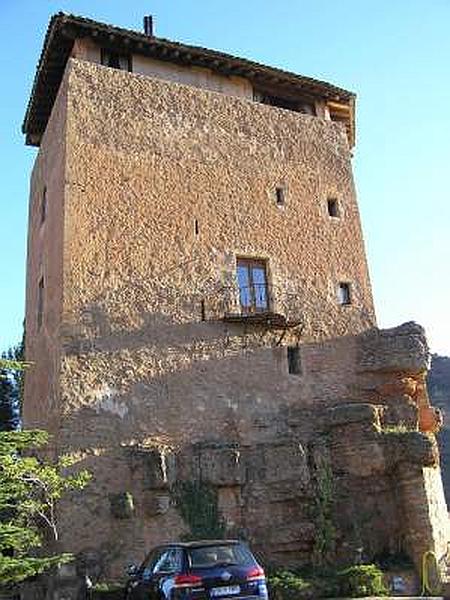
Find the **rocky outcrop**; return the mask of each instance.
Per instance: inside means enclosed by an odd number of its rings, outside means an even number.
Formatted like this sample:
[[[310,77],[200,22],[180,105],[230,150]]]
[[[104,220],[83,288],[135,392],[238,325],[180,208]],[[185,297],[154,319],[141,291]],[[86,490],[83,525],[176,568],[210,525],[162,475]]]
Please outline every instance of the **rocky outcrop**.
[[[397,372],[402,371],[410,373],[420,373],[428,369],[429,363],[429,350],[423,327],[414,322],[408,322],[397,327],[381,330],[375,327],[361,336],[361,343],[359,347],[358,368],[364,371],[387,372]]]

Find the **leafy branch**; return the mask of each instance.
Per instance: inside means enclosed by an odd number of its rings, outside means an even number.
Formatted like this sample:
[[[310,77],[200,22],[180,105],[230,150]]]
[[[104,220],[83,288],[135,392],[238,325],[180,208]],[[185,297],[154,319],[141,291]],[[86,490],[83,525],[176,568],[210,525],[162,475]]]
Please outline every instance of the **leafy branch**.
[[[83,489],[90,479],[90,474],[85,470],[72,473],[68,471],[76,463],[71,456],[63,456],[53,462],[41,458],[37,455],[30,455],[31,450],[43,448],[48,442],[48,435],[45,431],[0,432],[0,580],[4,585],[21,581],[32,575],[38,574],[54,565],[64,563],[72,558],[68,554],[46,557],[36,557],[36,551],[42,544],[43,535],[46,530],[55,542],[59,539],[56,514],[56,505],[63,495],[71,491]]]

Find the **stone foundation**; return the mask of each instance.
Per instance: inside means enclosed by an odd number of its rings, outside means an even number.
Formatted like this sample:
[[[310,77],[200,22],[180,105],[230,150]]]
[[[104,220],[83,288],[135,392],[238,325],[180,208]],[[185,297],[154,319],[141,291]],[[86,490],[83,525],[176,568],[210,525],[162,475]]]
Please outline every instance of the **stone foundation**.
[[[292,567],[327,562],[345,564],[407,553],[419,568],[423,553],[430,549],[443,559],[449,538],[447,511],[442,489],[438,450],[433,433],[420,431],[417,407],[427,399],[422,383],[427,364],[427,352],[422,330],[412,323],[391,331],[374,330],[352,337],[337,341],[339,352],[330,368],[347,374],[340,387],[348,390],[348,396],[334,395],[334,389],[324,385],[321,400],[304,403],[287,402],[280,392],[271,406],[255,402],[252,383],[241,387],[237,410],[229,406],[218,416],[215,398],[196,397],[194,390],[186,388],[186,398],[205,404],[201,414],[210,415],[210,426],[198,419],[196,411],[179,408],[172,418],[179,424],[179,435],[170,434],[170,420],[164,437],[157,430],[162,408],[154,404],[145,436],[138,430],[126,437],[122,431],[133,423],[133,406],[141,406],[128,396],[126,414],[116,409],[126,401],[120,397],[94,398],[92,407],[85,405],[65,419],[59,437],[62,449],[80,454],[81,465],[93,471],[94,479],[86,491],[62,505],[60,518],[61,546],[74,551],[88,565],[94,578],[119,577],[127,563],[140,561],[148,549],[158,543],[193,536],[202,537],[226,536],[247,539],[264,564]],[[330,355],[331,342],[301,346],[303,360],[302,386],[317,393],[321,382],[316,370],[308,366]],[[164,415],[170,415],[170,395],[165,397]],[[241,402],[251,403],[251,410],[240,409]],[[203,368],[203,386],[209,373]],[[359,362],[347,363],[357,354]],[[88,360],[88,355],[79,355],[79,359]]]

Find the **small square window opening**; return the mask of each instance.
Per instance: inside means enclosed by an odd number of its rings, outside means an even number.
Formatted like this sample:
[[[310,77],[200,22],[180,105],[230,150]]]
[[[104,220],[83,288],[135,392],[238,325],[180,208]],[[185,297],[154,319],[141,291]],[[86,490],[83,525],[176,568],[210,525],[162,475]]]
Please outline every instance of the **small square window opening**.
[[[351,304],[351,295],[350,284],[348,283],[341,282],[338,287],[338,303],[341,305],[347,305]]]
[[[289,374],[297,375],[301,375],[302,371],[301,366],[301,361],[300,350],[299,346],[287,346],[287,352],[288,370]]]
[[[338,202],[337,200],[333,198],[329,198],[327,201],[328,209],[328,213],[330,217],[334,217],[337,218],[340,216],[339,211],[339,207]]]
[[[281,187],[276,187],[276,202],[277,206],[284,206],[285,204],[285,198],[286,194],[285,192],[285,188]]]

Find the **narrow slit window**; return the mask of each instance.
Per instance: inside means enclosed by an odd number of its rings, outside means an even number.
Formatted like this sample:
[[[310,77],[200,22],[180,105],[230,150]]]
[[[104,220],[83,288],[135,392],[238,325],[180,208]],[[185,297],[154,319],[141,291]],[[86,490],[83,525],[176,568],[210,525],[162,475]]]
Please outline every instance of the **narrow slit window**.
[[[206,319],[206,313],[205,300],[202,299],[200,305],[201,317],[201,321],[205,321]]]
[[[275,190],[276,196],[276,202],[277,206],[284,206],[285,204],[285,195],[286,197],[285,188],[280,186],[276,188],[276,192]]]
[[[340,216],[339,211],[339,207],[337,199],[333,198],[329,198],[327,201],[328,209],[328,213],[330,217],[338,218]]]
[[[194,231],[196,236],[200,235],[199,234],[199,223],[198,219],[195,219],[194,222]]]
[[[299,346],[287,346],[287,352],[288,370],[289,374],[297,375],[301,375],[301,361],[300,350]]]
[[[44,187],[41,200],[41,201],[40,221],[42,225],[46,219],[47,213],[47,189],[48,188]]]
[[[351,304],[351,292],[350,285],[349,283],[341,282],[338,287],[338,303],[341,305],[347,305]]]
[[[37,326],[38,330],[41,328],[43,319],[44,301],[44,279],[42,276],[39,282],[38,286],[37,309]]]

